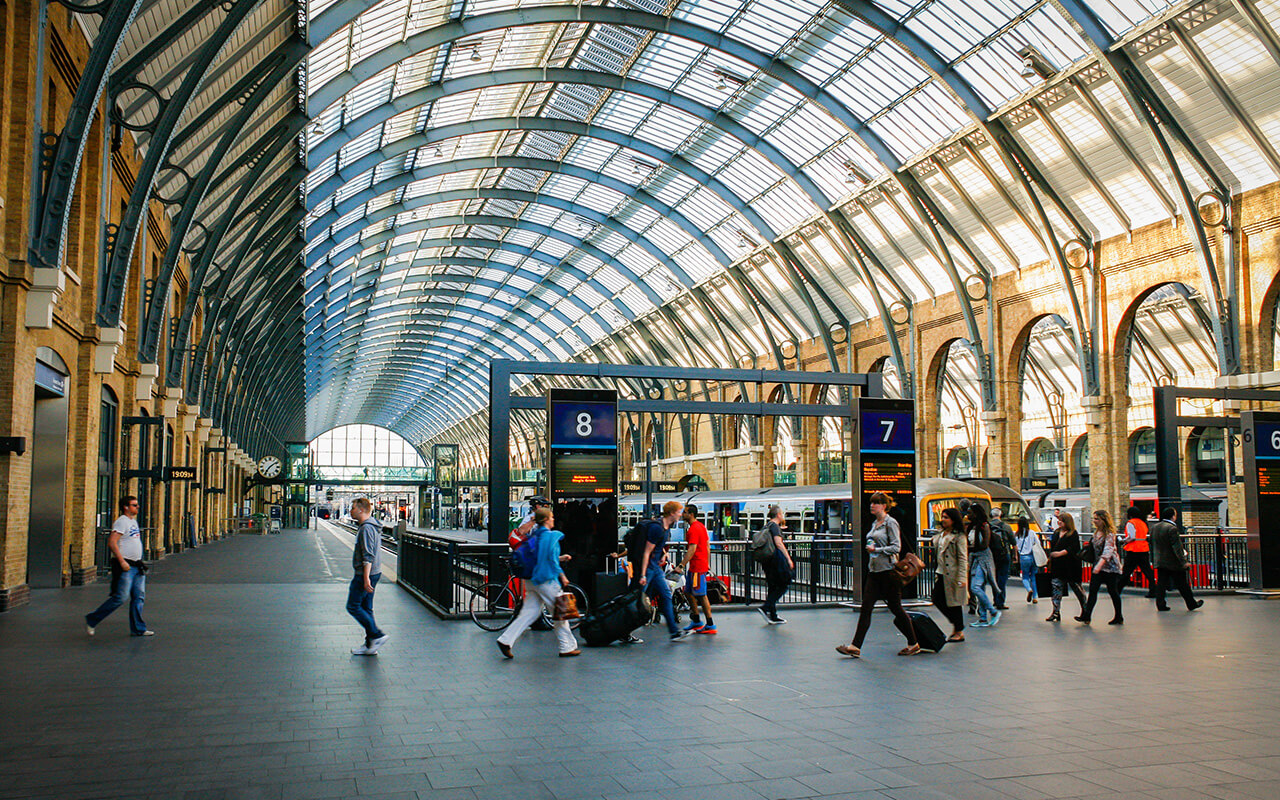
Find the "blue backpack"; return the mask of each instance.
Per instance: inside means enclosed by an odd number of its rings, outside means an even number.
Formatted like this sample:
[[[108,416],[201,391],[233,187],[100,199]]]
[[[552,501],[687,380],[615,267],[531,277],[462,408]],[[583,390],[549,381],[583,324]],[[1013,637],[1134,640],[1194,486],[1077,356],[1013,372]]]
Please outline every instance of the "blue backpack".
[[[513,577],[524,579],[531,579],[536,565],[538,546],[537,536],[531,535],[510,554],[510,572]]]

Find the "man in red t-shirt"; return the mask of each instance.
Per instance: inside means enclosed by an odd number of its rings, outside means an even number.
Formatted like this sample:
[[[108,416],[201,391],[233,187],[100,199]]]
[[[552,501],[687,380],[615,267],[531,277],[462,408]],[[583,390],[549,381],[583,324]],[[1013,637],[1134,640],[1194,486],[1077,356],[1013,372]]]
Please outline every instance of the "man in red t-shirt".
[[[711,614],[711,606],[707,594],[707,583],[710,571],[709,560],[709,537],[707,529],[697,518],[698,510],[695,505],[689,504],[683,508],[682,517],[686,525],[686,554],[679,570],[685,574],[685,590],[690,599],[691,606],[690,617],[691,621],[686,630],[702,634],[716,634],[717,630]],[[705,624],[700,620],[699,605],[705,613]]]

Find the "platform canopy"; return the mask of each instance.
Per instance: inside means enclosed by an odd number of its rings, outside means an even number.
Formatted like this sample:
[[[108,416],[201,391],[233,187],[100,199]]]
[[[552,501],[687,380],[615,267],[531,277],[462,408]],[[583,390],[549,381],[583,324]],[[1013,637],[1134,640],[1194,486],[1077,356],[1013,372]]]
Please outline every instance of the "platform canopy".
[[[186,386],[252,376],[254,424],[289,439],[356,422],[385,426],[418,443],[448,437],[487,403],[487,363],[495,358],[794,368],[798,344],[817,340],[824,359],[805,368],[846,369],[839,347],[854,323],[903,327],[915,304],[951,293],[979,351],[986,333],[974,306],[999,274],[1046,261],[1061,264],[1060,360],[1089,382],[1087,337],[1071,272],[1098,241],[1188,213],[1187,197],[1243,191],[1277,181],[1280,77],[1275,1],[1230,0],[1170,4],[1156,0],[669,0],[414,0],[260,1],[232,29],[178,129],[187,132],[155,179],[157,195],[177,195],[216,155],[215,181],[198,199],[178,243],[196,254],[209,239],[218,247],[195,283],[213,332],[194,346]],[[168,91],[243,2],[144,0],[119,58],[140,61],[140,76]],[[122,118],[137,124],[157,115],[154,95],[132,87],[119,106]],[[156,47],[161,21],[190,23]]]

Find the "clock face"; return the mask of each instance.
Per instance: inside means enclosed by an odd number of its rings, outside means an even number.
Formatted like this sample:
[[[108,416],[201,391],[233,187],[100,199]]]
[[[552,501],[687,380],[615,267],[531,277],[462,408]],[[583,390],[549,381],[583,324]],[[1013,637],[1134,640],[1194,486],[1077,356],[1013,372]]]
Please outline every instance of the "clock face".
[[[265,478],[275,478],[280,474],[282,466],[280,459],[275,456],[266,456],[258,462],[258,473]]]

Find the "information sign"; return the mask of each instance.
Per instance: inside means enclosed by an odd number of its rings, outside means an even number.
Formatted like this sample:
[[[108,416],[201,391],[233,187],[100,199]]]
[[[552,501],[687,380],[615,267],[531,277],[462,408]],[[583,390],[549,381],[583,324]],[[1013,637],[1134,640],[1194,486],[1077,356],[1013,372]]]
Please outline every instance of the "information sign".
[[[567,400],[557,401],[553,399],[549,405],[550,448],[557,448],[617,450],[616,422],[616,402],[582,401]]]
[[[1280,588],[1280,413],[1247,411],[1241,413],[1241,427],[1244,452],[1246,524],[1250,562],[1251,587],[1268,589]]]
[[[866,535],[876,521],[870,507],[870,497],[878,491],[887,495],[896,503],[890,515],[898,522],[904,549],[919,553],[916,514],[916,463],[914,417],[914,403],[910,400],[875,398],[862,398],[857,401],[856,438],[858,467],[855,471],[854,495],[855,520],[860,520],[861,529],[854,534],[859,538]],[[915,598],[917,594],[914,583],[903,588],[903,598]]]

